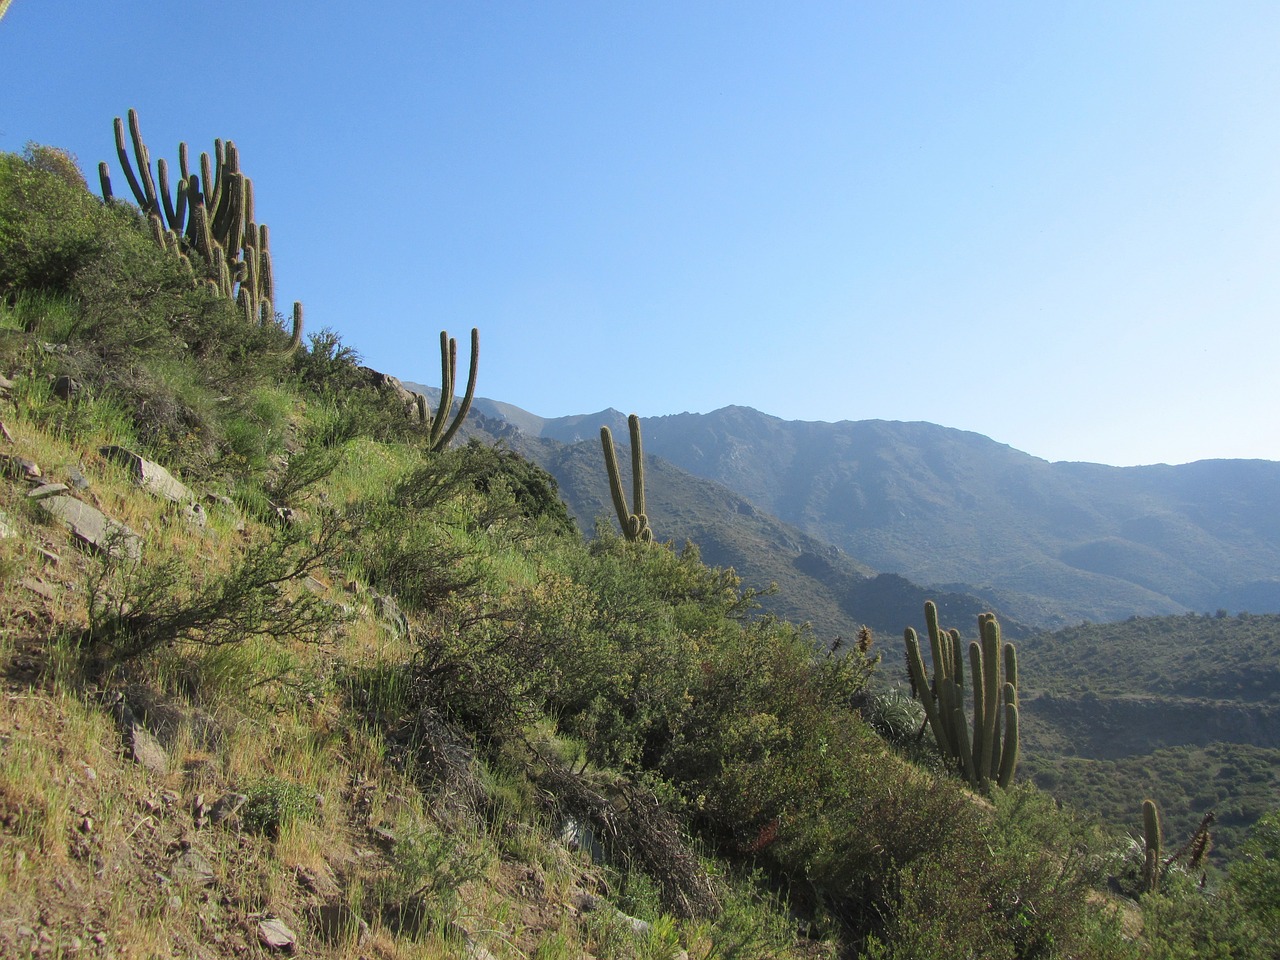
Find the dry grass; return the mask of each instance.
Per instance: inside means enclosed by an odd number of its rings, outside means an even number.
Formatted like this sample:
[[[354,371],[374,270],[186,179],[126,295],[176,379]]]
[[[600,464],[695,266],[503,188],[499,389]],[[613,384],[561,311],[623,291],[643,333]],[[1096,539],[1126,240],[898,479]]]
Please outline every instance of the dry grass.
[[[307,956],[415,958],[463,956],[468,936],[499,957],[582,956],[587,929],[567,901],[590,867],[513,813],[486,824],[467,808],[423,793],[377,730],[350,713],[337,678],[409,661],[413,643],[377,622],[371,594],[340,569],[325,575],[326,598],[351,607],[355,617],[326,645],[254,639],[223,648],[175,647],[93,674],[73,642],[87,622],[85,585],[97,562],[25,501],[26,484],[0,479],[0,508],[18,532],[0,546],[0,776],[0,956],[234,957],[263,955],[255,933],[258,919],[278,916],[298,933]],[[36,460],[50,480],[68,480],[73,467],[92,480],[84,498],[145,536],[144,565],[177,561],[206,577],[228,570],[257,528],[228,506],[210,504],[208,526],[194,527],[176,509],[139,491],[123,469],[95,453],[106,434],[74,447],[21,415],[5,414],[14,443],[0,450]],[[207,809],[228,794],[251,792],[264,783],[307,800],[306,813],[283,822],[275,836],[251,832],[237,817],[213,826]],[[327,491],[333,502],[349,501],[399,474],[414,456],[359,442],[336,472]],[[158,734],[169,759],[166,774],[152,773],[129,759],[107,704],[116,689]],[[379,838],[427,837],[430,869],[462,871],[461,888],[446,891],[396,865],[400,851]],[[323,903],[345,903],[369,922],[368,938],[324,942],[309,911]],[[413,881],[427,890],[419,922],[406,924],[388,912],[387,891]]]

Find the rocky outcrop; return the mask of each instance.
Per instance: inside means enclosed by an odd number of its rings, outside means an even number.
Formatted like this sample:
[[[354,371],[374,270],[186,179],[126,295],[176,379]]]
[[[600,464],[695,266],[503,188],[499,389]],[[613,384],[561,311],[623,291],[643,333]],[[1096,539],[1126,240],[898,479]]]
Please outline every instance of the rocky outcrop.
[[[100,453],[105,457],[126,467],[141,488],[154,495],[175,503],[184,503],[192,501],[194,497],[190,489],[175,478],[163,467],[122,446],[111,445],[100,448]]]
[[[66,526],[81,544],[96,552],[109,552],[134,560],[141,556],[142,538],[127,526],[108,517],[95,507],[69,496],[56,495],[39,500],[39,507]]]

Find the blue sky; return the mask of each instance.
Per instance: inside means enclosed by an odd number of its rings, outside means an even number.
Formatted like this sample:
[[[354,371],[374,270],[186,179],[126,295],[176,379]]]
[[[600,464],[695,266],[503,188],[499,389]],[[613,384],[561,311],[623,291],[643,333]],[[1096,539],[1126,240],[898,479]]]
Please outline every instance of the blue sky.
[[[1280,458],[1280,6],[1272,2],[652,3],[549,2],[185,3],[15,0],[0,25],[0,150],[20,151],[28,139],[73,151],[93,184],[98,160],[114,160],[111,118],[137,107],[153,157],[210,149],[214,137],[236,140],[272,237],[279,301],[303,300],[309,328],[333,327],[376,368],[416,382],[438,383],[438,331],[481,330],[480,393],[550,417],[614,407],[646,417],[744,404],[790,420],[920,419],[979,432],[1041,457],[1128,465],[1222,457]]]

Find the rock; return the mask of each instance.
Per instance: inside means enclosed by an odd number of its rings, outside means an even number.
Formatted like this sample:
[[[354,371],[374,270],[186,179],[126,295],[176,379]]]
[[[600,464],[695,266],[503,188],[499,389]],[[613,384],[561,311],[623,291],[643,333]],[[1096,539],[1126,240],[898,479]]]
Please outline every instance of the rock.
[[[80,491],[89,489],[90,482],[78,467],[71,467],[67,469],[68,480],[73,488]]]
[[[158,777],[168,773],[168,756],[156,737],[140,725],[134,724],[125,734],[125,742],[130,758]]]
[[[35,461],[15,455],[3,454],[0,458],[0,474],[14,479],[31,480],[42,477],[42,470]]]
[[[297,942],[297,936],[284,922],[278,919],[261,920],[258,925],[258,935],[260,940],[268,949],[291,953],[295,950]]]
[[[5,376],[0,373],[0,397],[7,397],[14,386],[14,381]]]
[[[122,464],[128,468],[139,486],[151,493],[177,503],[187,502],[193,499],[191,490],[175,478],[163,467],[123,447],[112,445],[101,447],[100,454]]]
[[[62,483],[53,482],[42,484],[28,491],[27,495],[28,499],[38,500],[61,493],[65,493],[69,491],[68,485]]]
[[[649,934],[651,930],[650,923],[641,919],[629,916],[620,912],[619,917],[623,922],[627,924],[635,935],[640,936],[645,936]]]
[[[373,596],[375,612],[380,622],[385,626],[398,638],[402,638],[408,635],[410,631],[408,619],[398,606],[393,598],[376,592]]]
[[[16,532],[6,515],[0,511],[0,538],[15,536]]]
[[[184,514],[189,522],[198,527],[203,528],[207,526],[208,518],[207,513],[203,505],[198,502],[193,500],[187,504],[184,510]]]
[[[53,600],[55,596],[55,591],[53,587],[41,580],[34,578],[24,578],[19,584],[29,591],[38,595],[47,600]]]
[[[342,903],[331,903],[312,908],[309,912],[310,918],[318,936],[328,944],[335,944],[345,941],[354,941],[358,944],[363,944],[370,936],[370,929],[367,923],[347,905]]]
[[[0,420],[0,436],[7,442],[11,444],[14,442],[12,435],[6,425]]]
[[[53,387],[53,391],[56,396],[63,400],[71,400],[82,392],[82,384],[78,381],[66,374],[57,377],[54,382]]]
[[[185,851],[176,858],[169,872],[170,877],[173,881],[193,884],[199,886],[207,886],[213,883],[215,878],[214,869],[208,860],[193,848]]]
[[[139,535],[124,525],[112,520],[90,505],[68,496],[56,495],[38,501],[40,507],[66,525],[79,541],[95,551],[112,552],[132,560],[140,558],[142,542]]]
[[[217,825],[225,821],[230,817],[236,814],[247,801],[247,795],[233,792],[224,795],[209,809],[209,819],[212,824]]]

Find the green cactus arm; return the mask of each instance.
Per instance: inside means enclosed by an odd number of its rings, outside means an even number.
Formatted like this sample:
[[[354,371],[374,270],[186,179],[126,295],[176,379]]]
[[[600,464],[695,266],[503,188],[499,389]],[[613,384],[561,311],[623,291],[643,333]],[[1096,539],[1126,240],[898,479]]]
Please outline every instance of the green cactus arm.
[[[957,741],[960,765],[965,777],[971,784],[976,782],[976,768],[963,711],[959,706],[954,709],[953,726],[957,732]],[[949,682],[954,684],[954,680]]]
[[[441,394],[436,413],[432,421],[429,433],[430,449],[437,450],[442,449],[440,442],[448,416],[453,404],[454,378],[456,371],[456,355],[457,351],[456,340],[448,337],[447,331],[441,331],[440,338],[441,366]]]
[[[981,751],[983,777],[991,777],[998,768],[998,727],[1000,719],[1000,635],[998,622],[991,615],[982,621],[984,705],[983,740]]]
[[[985,692],[982,647],[978,641],[971,641],[969,647],[970,672],[974,680],[972,685],[974,702],[972,743],[975,753],[975,765],[981,764],[981,747],[986,738],[984,694]],[[975,785],[977,780],[971,780]]]
[[[628,422],[631,445],[633,501],[633,507],[635,514],[642,516],[647,515],[645,492],[645,485],[644,462],[640,420],[637,414],[632,413],[628,418]]]
[[[214,138],[214,153],[212,160],[206,152],[201,155],[201,168],[207,205],[211,215],[216,212],[222,200],[225,174],[227,163],[227,142]]]
[[[1017,660],[1016,651],[1013,643],[1007,642],[1004,647],[1004,678],[1006,682],[1011,683],[1016,689],[1018,686],[1018,681]]]
[[[636,539],[641,542],[648,543],[653,542],[654,537],[647,515],[641,514],[636,517],[637,521],[637,535]]]
[[[160,212],[158,204],[154,204],[154,186],[152,185],[149,195],[143,184],[150,184],[149,165],[149,155],[141,138],[136,111],[131,108],[128,112],[129,129],[137,157],[139,169],[145,179],[140,183],[131,163],[125,138],[125,124],[122,118],[116,117],[114,121],[114,130],[117,153],[121,166],[137,203],[147,215]]]
[[[607,426],[602,426],[600,432],[601,442],[609,484],[611,498],[624,536],[631,540],[630,519],[630,512],[627,508],[620,475],[616,451],[611,431]]]
[[[157,162],[159,193],[163,206],[164,215],[170,227],[173,228],[177,222],[177,212],[171,194],[168,173],[168,164],[164,158],[160,158]]]
[[[109,166],[105,161],[100,161],[98,165],[98,169],[101,193],[104,201],[108,203],[114,200],[114,196],[111,184]]]
[[[226,199],[214,224],[214,233],[224,247],[229,258],[238,259],[241,255],[244,243],[245,220],[244,215],[245,178],[238,173],[232,175],[225,189]]]
[[[914,628],[908,627],[904,629],[904,640],[908,670],[913,685],[917,692],[917,698],[924,708],[927,720],[932,730],[939,749],[945,752],[947,739],[939,716],[935,693],[931,688],[924,663],[918,637]]]
[[[256,319],[255,314],[255,305],[248,285],[242,282],[236,295],[236,300],[237,304],[241,310],[243,317],[246,323],[252,323]]]
[[[926,600],[924,607],[926,626],[930,642],[930,647],[936,677],[947,677],[951,676],[950,666],[945,655],[942,632],[939,625],[938,614],[936,604],[931,600]]]
[[[229,299],[233,296],[233,283],[231,267],[221,247],[214,243],[213,248],[213,270],[220,296]]]
[[[957,715],[963,716],[964,702],[963,690],[955,680],[954,669],[957,658],[951,636],[943,630],[939,637],[939,645],[941,652],[944,672],[938,682],[941,702],[940,713],[947,736],[947,748],[951,755],[958,759],[961,755],[960,740],[962,736],[967,737],[967,730],[962,731],[957,729],[954,719]]]
[[[952,710],[955,705],[951,700],[949,689],[943,681],[951,678],[950,661],[945,645],[945,639],[939,627],[936,604],[929,599],[924,606],[926,624],[930,645],[930,652],[933,665],[935,694],[939,702],[939,726],[943,734],[943,739],[938,742],[941,750],[946,754],[954,756],[958,748],[951,722]]]
[[[303,317],[303,307],[301,302],[295,301],[293,305],[290,338],[285,349],[287,353],[293,353],[301,344],[304,326]]]
[[[153,241],[162,249],[167,249],[168,246],[165,234],[165,229],[161,218],[157,215],[152,215],[147,218]]]
[[[258,287],[260,292],[260,296],[269,301],[275,300],[274,270],[269,241],[269,230],[266,224],[257,225],[249,218],[247,236],[256,236],[259,265]],[[246,205],[249,201],[251,183],[246,181]]]
[[[958,686],[963,692],[964,686],[964,666],[961,652],[963,648],[961,636],[958,630],[953,628],[947,632],[950,638],[953,657],[953,672]]]
[[[479,335],[478,328],[473,327],[471,331],[471,353],[467,385],[456,415],[440,441],[441,448],[447,447],[466,419],[474,399],[477,379],[479,348]],[[456,369],[456,351],[455,353],[455,371]]]
[[[199,181],[202,186],[202,192],[207,204],[211,209],[215,195],[215,178],[213,160],[208,152],[202,150],[199,160]],[[215,151],[220,141],[215,140]],[[218,160],[219,166],[222,161]]]
[[[1013,781],[1019,757],[1019,744],[1018,729],[1019,713],[1016,701],[1016,692],[1012,684],[1006,683],[1004,690],[1004,731],[1003,746],[996,781],[1001,788],[1007,788]]]

